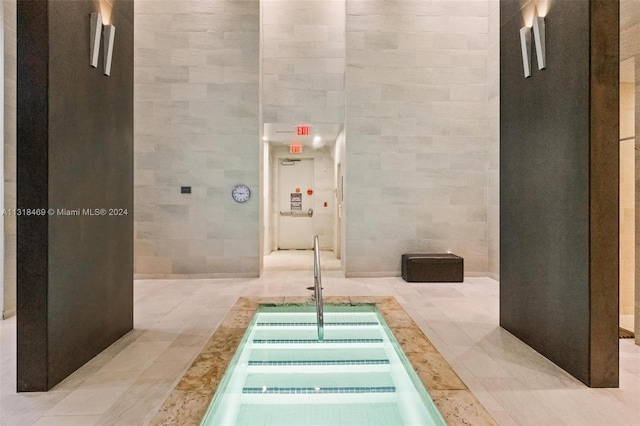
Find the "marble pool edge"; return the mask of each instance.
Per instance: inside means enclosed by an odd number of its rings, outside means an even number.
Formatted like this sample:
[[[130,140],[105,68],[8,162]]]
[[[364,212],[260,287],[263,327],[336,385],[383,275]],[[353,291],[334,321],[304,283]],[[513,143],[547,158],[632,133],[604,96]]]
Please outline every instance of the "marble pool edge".
[[[299,296],[290,297],[240,297],[164,402],[150,424],[154,426],[167,425],[199,425],[247,328],[260,304],[285,304],[312,303],[309,297]],[[495,421],[393,296],[326,296],[323,302],[334,304],[375,304],[378,308],[413,367],[447,424],[454,425],[496,425]]]

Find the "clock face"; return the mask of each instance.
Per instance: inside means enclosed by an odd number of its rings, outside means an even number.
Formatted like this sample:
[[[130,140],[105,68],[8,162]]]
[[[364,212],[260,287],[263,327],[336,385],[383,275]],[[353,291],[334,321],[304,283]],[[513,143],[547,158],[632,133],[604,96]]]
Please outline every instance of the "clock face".
[[[233,198],[236,202],[243,203],[249,200],[250,196],[250,190],[248,186],[243,184],[239,184],[239,185],[234,186],[231,193]]]

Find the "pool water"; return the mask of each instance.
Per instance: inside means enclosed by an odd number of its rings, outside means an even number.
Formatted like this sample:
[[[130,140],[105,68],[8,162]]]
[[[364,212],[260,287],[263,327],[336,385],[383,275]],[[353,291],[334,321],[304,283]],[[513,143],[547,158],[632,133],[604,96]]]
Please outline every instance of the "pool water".
[[[266,306],[262,304],[254,317],[202,421],[202,426],[295,425],[393,425],[446,425],[377,309],[374,305],[325,305],[324,318],[324,341],[318,341],[315,306],[297,305]]]

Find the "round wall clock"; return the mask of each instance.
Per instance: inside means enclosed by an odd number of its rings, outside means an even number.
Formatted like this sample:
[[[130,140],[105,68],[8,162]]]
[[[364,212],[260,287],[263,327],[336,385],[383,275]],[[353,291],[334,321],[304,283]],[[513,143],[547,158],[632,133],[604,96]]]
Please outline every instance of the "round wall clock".
[[[231,194],[234,200],[239,203],[243,203],[249,200],[251,194],[250,190],[248,186],[244,184],[238,184],[233,187]]]

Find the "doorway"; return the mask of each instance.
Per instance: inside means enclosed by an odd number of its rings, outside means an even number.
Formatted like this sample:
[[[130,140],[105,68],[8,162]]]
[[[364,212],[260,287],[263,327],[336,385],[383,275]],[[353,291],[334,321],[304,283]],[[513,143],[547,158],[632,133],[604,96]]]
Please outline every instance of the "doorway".
[[[292,256],[305,257],[305,252],[312,258],[313,235],[319,236],[323,270],[336,263],[341,270],[342,264],[337,257],[336,243],[342,244],[341,236],[343,224],[338,222],[338,208],[342,201],[342,176],[344,172],[344,125],[336,123],[310,124],[301,126],[308,130],[308,134],[298,134],[298,125],[291,123],[265,123],[263,129],[263,195],[262,199],[263,219],[263,270],[283,270],[286,264],[296,271],[298,261],[284,256],[288,251]]]
[[[313,248],[314,223],[314,196],[313,192],[314,158],[295,159],[285,158],[278,161],[278,220],[277,245],[279,250],[289,249],[306,250]]]

